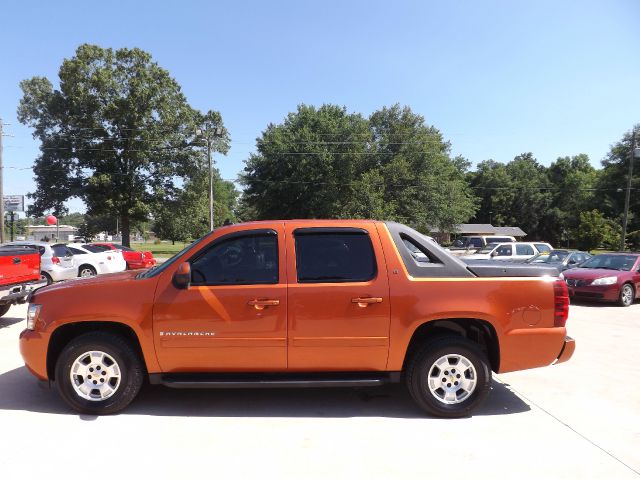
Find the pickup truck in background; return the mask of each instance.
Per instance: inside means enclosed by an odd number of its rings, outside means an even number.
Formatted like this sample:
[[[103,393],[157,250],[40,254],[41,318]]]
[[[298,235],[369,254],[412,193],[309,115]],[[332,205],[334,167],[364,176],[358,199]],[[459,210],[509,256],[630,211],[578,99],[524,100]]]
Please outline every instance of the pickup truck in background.
[[[40,255],[38,250],[34,248],[25,246],[0,246],[0,317],[5,315],[13,304],[24,303],[29,293],[38,287],[46,285],[46,281],[41,280],[40,265]]]
[[[468,416],[489,394],[492,372],[506,372],[560,363],[571,358],[576,344],[565,334],[569,303],[567,287],[553,267],[488,262],[467,265],[415,230],[397,223],[360,220],[294,220],[244,223],[222,227],[196,241],[162,265],[143,271],[130,271],[47,286],[30,297],[26,328],[20,335],[20,350],[28,368],[39,380],[54,381],[63,400],[82,413],[103,414],[120,411],[136,397],[144,380],[174,388],[219,388],[365,386],[404,382],[418,406],[428,413],[443,417]]]

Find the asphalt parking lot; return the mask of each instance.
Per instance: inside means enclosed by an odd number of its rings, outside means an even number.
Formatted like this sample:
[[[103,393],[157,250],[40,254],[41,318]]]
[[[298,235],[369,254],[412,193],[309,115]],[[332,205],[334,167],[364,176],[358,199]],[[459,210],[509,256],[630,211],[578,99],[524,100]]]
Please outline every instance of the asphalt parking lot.
[[[603,305],[572,305],[568,329],[577,341],[576,353],[570,362],[551,367],[496,376],[490,398],[474,417],[456,420],[443,420],[422,416],[401,386],[362,390],[176,390],[148,386],[123,414],[108,417],[80,416],[70,411],[52,390],[41,390],[23,365],[16,340],[25,323],[26,306],[14,306],[0,321],[0,477],[9,479],[41,476],[56,477],[197,477],[416,477],[621,478],[640,477],[640,302],[628,308]]]

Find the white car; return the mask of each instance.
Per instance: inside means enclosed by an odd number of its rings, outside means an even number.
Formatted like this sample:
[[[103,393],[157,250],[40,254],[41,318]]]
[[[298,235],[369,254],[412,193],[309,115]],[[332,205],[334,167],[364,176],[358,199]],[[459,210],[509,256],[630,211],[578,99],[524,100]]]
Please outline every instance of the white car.
[[[74,264],[77,268],[77,275],[81,277],[89,277],[98,274],[112,273],[126,270],[126,262],[121,252],[115,251],[105,251],[101,248],[89,244],[81,243],[71,243],[65,246],[70,250],[73,255],[73,260]]]
[[[537,242],[518,242],[514,243],[510,242],[506,243],[488,244],[476,253],[471,255],[460,257],[464,260],[490,260],[523,261],[533,257],[542,252],[548,252],[554,249],[549,243]]]
[[[73,258],[72,254],[65,245],[52,245],[46,242],[30,241],[18,241],[6,244],[6,246],[11,247],[31,247],[38,250],[40,254],[41,264],[41,278],[47,281],[47,284],[58,281],[70,279],[77,277],[78,273],[77,267],[73,264]]]

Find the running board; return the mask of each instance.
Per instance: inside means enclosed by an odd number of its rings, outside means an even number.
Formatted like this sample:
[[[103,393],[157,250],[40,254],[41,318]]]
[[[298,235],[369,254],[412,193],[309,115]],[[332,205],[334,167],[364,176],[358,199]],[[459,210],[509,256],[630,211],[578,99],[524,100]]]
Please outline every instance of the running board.
[[[307,374],[293,373],[262,374],[228,373],[205,373],[197,374],[191,373],[149,374],[149,380],[151,384],[160,384],[171,388],[186,389],[212,388],[217,389],[284,388],[318,388],[341,387],[371,387],[400,382],[400,372],[383,372],[381,373],[311,373]]]

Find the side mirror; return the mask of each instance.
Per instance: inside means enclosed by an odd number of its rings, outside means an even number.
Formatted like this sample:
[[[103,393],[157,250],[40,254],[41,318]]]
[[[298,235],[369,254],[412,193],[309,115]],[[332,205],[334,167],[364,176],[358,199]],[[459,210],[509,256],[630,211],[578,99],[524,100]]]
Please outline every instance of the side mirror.
[[[494,257],[498,255],[498,252],[497,251],[493,251],[490,255],[492,257]]]
[[[190,263],[186,262],[182,262],[174,274],[173,279],[174,286],[179,289],[188,289],[191,281],[191,272]]]

